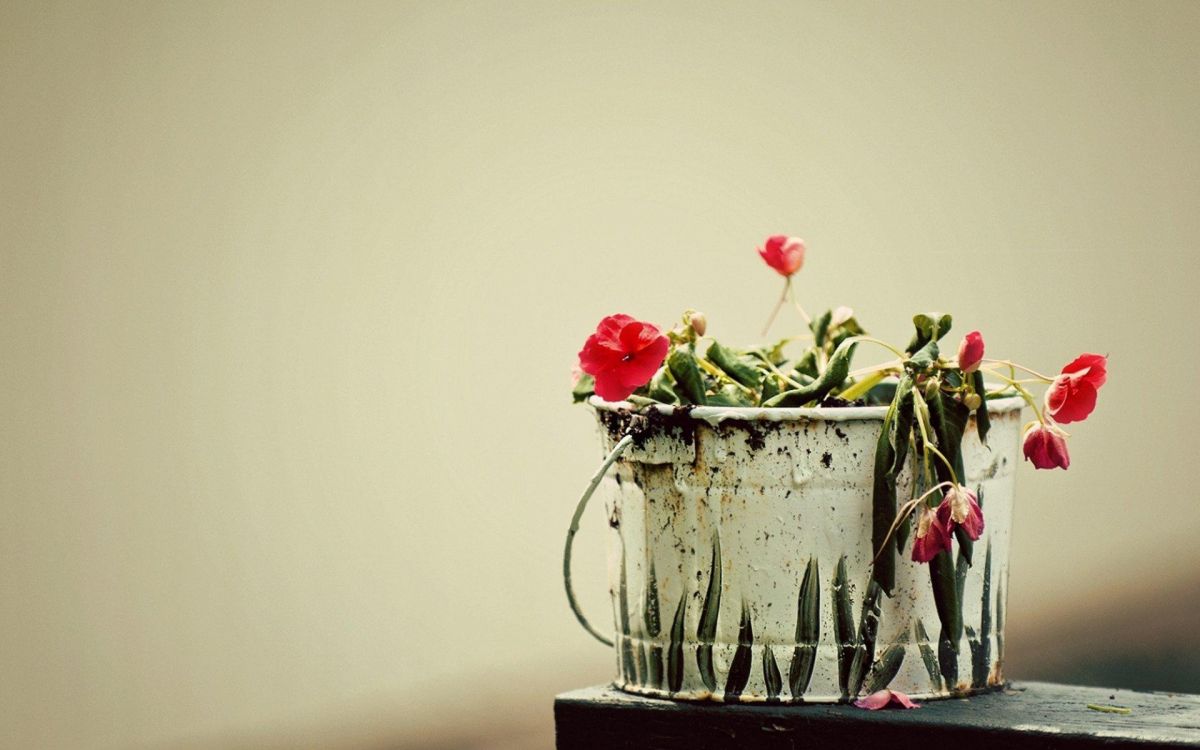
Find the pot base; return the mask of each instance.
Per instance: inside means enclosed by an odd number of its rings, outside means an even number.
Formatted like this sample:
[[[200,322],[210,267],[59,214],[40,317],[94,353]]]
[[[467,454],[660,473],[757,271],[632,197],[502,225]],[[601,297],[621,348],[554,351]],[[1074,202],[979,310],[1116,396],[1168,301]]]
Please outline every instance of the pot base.
[[[839,695],[827,696],[806,696],[802,699],[796,699],[789,696],[779,696],[772,698],[760,695],[741,695],[734,698],[729,698],[722,694],[705,691],[695,691],[672,693],[668,690],[652,688],[637,684],[614,681],[611,686],[616,689],[629,694],[650,698],[688,703],[712,703],[750,705],[794,705],[843,704],[852,703],[853,700]],[[1008,682],[1004,681],[997,684],[946,692],[906,693],[909,698],[919,701],[936,701],[950,699],[958,699],[1001,691],[1008,687]]]

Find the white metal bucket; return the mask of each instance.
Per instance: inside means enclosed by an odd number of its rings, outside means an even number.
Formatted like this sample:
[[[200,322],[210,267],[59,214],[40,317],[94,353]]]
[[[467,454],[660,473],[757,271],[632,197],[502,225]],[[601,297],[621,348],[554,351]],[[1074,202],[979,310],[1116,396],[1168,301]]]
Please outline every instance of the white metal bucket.
[[[1017,398],[991,401],[988,447],[979,442],[973,416],[962,445],[967,485],[980,494],[986,526],[967,567],[956,542],[956,581],[964,626],[961,639],[939,643],[940,622],[931,587],[929,565],[912,562],[907,550],[898,563],[892,597],[876,595],[878,617],[862,612],[871,574],[873,460],[886,407],[767,409],[708,407],[681,409],[664,406],[645,416],[632,413],[629,406],[592,399],[608,452],[627,434],[625,450],[599,481],[609,520],[609,576],[614,612],[618,688],[662,698],[735,702],[838,702],[885,687],[926,699],[966,694],[1002,684],[1003,636],[1014,483],[1022,401]],[[912,474],[906,469],[898,481],[898,498],[909,498]]]

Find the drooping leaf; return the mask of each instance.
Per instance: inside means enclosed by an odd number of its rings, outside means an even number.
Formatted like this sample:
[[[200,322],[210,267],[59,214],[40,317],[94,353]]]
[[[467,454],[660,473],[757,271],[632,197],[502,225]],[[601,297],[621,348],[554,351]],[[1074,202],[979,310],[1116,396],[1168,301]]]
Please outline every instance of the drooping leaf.
[[[762,378],[762,373],[754,367],[753,363],[738,353],[714,341],[707,350],[706,358],[740,384],[749,388],[757,388]]]
[[[848,340],[835,350],[827,367],[814,382],[802,388],[785,391],[765,402],[764,407],[799,407],[811,401],[819,401],[843,383],[849,374],[851,363],[858,342],[852,340]]]
[[[705,393],[706,387],[693,354],[688,348],[676,347],[667,358],[667,365],[676,384],[676,393],[684,402],[692,404],[705,405],[706,401]]]
[[[771,647],[767,645],[762,648],[762,667],[768,703],[777,701],[782,690],[782,677]]]
[[[987,443],[987,436],[990,429],[990,418],[986,398],[986,387],[984,383],[983,374],[981,370],[976,370],[972,375],[972,384],[975,391],[980,396],[980,406],[975,410],[977,431],[980,440],[985,446]]]
[[[876,581],[871,580],[864,598],[858,632],[857,642],[851,667],[848,687],[850,696],[858,695],[867,672],[874,660],[874,653],[880,618],[883,590]]]
[[[676,609],[670,633],[670,641],[667,656],[668,688],[673,694],[681,689],[684,673],[684,660],[683,647],[687,593],[683,592]]]
[[[801,698],[810,683],[815,664],[820,632],[820,603],[819,564],[816,556],[811,556],[802,581],[798,597],[798,611],[794,650],[789,669],[789,686],[793,698]]]
[[[930,578],[937,612],[943,629],[951,636],[955,651],[961,638],[963,626],[961,608],[961,603],[958,598],[954,563],[949,552],[944,550],[936,555],[929,563]]]
[[[888,647],[872,668],[866,681],[866,693],[873,693],[888,687],[902,666],[906,650],[904,644],[896,643]]]
[[[753,632],[751,616],[745,601],[743,601],[739,627],[738,646],[736,650],[728,672],[725,688],[724,698],[725,702],[735,702],[743,691],[749,679],[752,661]]]
[[[960,544],[955,563],[955,586],[957,599],[961,604],[964,600],[964,594],[966,579],[970,569],[970,565],[966,558],[963,549]]]
[[[717,686],[713,658],[713,644],[716,634],[722,591],[722,571],[719,532],[713,531],[712,558],[709,581],[697,630],[697,639],[700,644],[697,651],[697,664],[703,682],[710,691],[715,691]]]
[[[872,551],[881,552],[897,513],[896,492],[896,480],[906,456],[912,427],[914,410],[911,377],[905,373],[896,389],[894,399],[885,416],[877,442],[874,465],[872,500]],[[872,571],[872,577],[890,597],[895,584],[895,559],[890,553],[877,555]]]
[[[583,372],[572,388],[572,397],[574,403],[581,403],[594,394],[595,384],[594,376]]]
[[[958,642],[951,639],[944,628],[939,632],[938,649],[938,662],[942,678],[948,691],[954,692],[957,688],[957,682],[958,668],[957,664],[958,650]]]
[[[936,655],[930,643],[930,637],[921,620],[917,619],[914,633],[922,659],[935,693],[942,689],[942,680]]]
[[[969,409],[957,399],[938,390],[927,400],[930,412],[930,421],[937,438],[939,449],[954,468],[954,474],[964,484],[966,479],[962,456],[962,440],[969,416]],[[955,535],[968,566],[972,561],[973,543],[961,527],[955,527]],[[952,481],[953,477],[947,466],[940,459],[933,462],[940,481],[945,482]]]
[[[838,561],[832,584],[832,591],[834,602],[834,630],[838,660],[839,687],[844,698],[848,696],[849,677],[856,646],[856,634],[854,629],[850,586],[847,576],[845,554]]]

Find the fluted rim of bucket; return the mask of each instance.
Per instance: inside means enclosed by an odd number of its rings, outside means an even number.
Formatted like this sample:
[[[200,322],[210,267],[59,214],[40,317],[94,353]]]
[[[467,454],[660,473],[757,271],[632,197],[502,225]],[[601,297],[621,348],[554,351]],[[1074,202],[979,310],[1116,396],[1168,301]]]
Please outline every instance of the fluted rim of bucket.
[[[663,415],[687,418],[711,424],[727,421],[774,422],[807,421],[883,421],[889,407],[885,405],[872,406],[820,407],[740,407],[712,406],[683,406],[664,404],[635,405],[627,401],[609,402],[594,395],[588,398],[588,404],[599,411],[634,414],[645,413],[649,409]],[[1026,405],[1022,397],[1018,396],[987,400],[989,414],[1003,414],[1020,410]]]

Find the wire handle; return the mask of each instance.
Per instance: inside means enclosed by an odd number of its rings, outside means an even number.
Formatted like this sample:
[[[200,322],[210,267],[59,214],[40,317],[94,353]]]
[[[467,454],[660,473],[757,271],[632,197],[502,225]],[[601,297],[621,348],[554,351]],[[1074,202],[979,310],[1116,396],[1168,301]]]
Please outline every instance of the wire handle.
[[[573,540],[579,528],[581,518],[591,497],[610,467],[633,441],[633,436],[628,434],[619,440],[592,478],[578,502],[567,533],[563,561],[563,576],[568,602],[579,623],[596,639],[607,646],[613,647],[614,642],[596,630],[581,611],[573,590],[571,578],[571,563]]]

